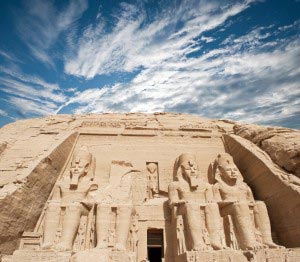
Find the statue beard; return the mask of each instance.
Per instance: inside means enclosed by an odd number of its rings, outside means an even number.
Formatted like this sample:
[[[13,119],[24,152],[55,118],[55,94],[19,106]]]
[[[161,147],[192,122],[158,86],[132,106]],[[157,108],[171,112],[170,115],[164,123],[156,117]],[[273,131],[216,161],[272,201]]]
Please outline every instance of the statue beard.
[[[78,173],[76,174],[71,174],[70,189],[77,189],[80,177],[84,176],[82,175],[84,174]]]
[[[196,176],[192,176],[194,177],[189,177],[188,180],[191,188],[194,189],[198,187],[198,180]]]

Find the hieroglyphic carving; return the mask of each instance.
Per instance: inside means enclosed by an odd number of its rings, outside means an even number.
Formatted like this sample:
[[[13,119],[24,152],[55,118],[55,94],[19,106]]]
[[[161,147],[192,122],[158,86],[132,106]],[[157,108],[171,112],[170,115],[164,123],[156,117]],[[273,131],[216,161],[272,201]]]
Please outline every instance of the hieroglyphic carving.
[[[74,154],[71,164],[70,171],[70,176],[62,177],[55,187],[53,197],[48,203],[44,224],[43,249],[49,249],[54,248],[63,251],[72,250],[73,243],[80,223],[80,219],[83,215],[87,216],[92,206],[93,206],[92,199],[89,194],[92,191],[96,190],[98,187],[94,180],[94,176],[95,160],[86,147],[83,147]],[[61,227],[61,236],[59,240],[59,243],[53,246],[55,240],[57,231],[60,223]],[[61,217],[62,210],[64,214],[62,220]]]
[[[122,122],[114,121],[89,121],[85,120],[87,121],[82,121],[81,127],[89,127],[106,128],[121,128],[122,126]]]
[[[230,215],[234,225],[234,229],[238,242],[240,248],[250,250],[256,249],[263,246],[257,240],[256,230],[260,231],[263,245],[272,248],[278,248],[279,246],[274,243],[271,236],[271,230],[269,218],[265,204],[261,201],[255,201],[251,191],[247,184],[243,182],[242,176],[233,161],[232,157],[226,153],[219,154],[214,163],[213,169],[215,181],[213,189],[215,197],[219,202],[222,217]],[[253,209],[254,217],[254,222],[251,215],[251,209]]]
[[[169,185],[169,204],[175,219],[178,215],[182,215],[187,227],[187,236],[188,250],[209,250],[211,245],[215,249],[222,249],[223,247],[220,236],[221,227],[219,210],[216,203],[212,203],[213,197],[211,187],[209,184],[199,178],[198,169],[194,156],[190,154],[181,154],[176,160],[174,166],[174,179],[176,180]],[[205,244],[205,237],[203,225],[204,224],[201,220],[200,206],[205,206],[206,225],[210,236],[210,245]]]

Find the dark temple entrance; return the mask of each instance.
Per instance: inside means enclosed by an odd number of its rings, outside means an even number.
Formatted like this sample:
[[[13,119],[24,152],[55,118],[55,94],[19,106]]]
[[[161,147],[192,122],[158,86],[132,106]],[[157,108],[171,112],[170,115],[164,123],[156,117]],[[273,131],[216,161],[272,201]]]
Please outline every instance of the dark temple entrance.
[[[148,260],[151,262],[161,262],[163,257],[164,257],[163,238],[163,229],[149,229],[147,232],[147,242]]]

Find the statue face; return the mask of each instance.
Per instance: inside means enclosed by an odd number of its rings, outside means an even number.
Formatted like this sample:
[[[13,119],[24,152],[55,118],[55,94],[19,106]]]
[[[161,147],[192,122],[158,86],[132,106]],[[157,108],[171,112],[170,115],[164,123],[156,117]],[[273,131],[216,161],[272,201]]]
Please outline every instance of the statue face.
[[[157,165],[154,163],[149,163],[147,166],[148,171],[152,174],[156,172],[157,169]]]
[[[89,163],[83,159],[77,158],[77,157],[72,160],[70,170],[71,183],[70,184],[71,187],[77,187],[80,177],[84,176],[87,174],[89,166]]]
[[[226,180],[237,180],[241,175],[238,169],[235,164],[231,163],[228,163],[228,164],[220,166],[219,167],[220,173],[221,171],[221,176]]]
[[[198,169],[195,160],[191,159],[189,160],[188,160],[183,163],[182,162],[181,168],[183,177],[189,182],[192,187],[196,185],[195,183],[197,178],[197,173]]]

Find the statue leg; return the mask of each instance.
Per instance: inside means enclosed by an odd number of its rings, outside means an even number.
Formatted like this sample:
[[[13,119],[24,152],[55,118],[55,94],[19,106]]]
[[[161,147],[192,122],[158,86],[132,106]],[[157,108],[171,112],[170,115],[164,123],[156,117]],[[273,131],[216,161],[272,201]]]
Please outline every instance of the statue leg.
[[[201,219],[200,208],[198,204],[186,203],[185,206],[184,204],[185,208],[184,215],[185,223],[187,226],[187,230],[189,237],[189,241],[191,244],[191,249],[194,250],[207,250],[208,246],[204,243],[203,236],[201,221],[198,221]]]
[[[61,238],[59,242],[56,246],[56,250],[57,249],[61,251],[67,251],[72,250],[73,242],[74,242],[79,225],[82,211],[83,207],[80,203],[72,203],[66,207],[66,212],[64,218],[62,230],[62,234]]]
[[[221,240],[222,233],[221,226],[221,216],[220,214],[218,205],[215,203],[209,203],[205,208],[206,224],[208,231],[210,237],[211,245],[215,250],[219,250],[224,248],[224,247]]]
[[[257,248],[257,244],[255,236],[255,229],[251,218],[250,211],[249,207],[247,203],[237,203],[230,206],[232,207],[232,211],[231,213],[234,225],[235,230],[237,233],[238,242],[241,249],[252,250]]]
[[[96,248],[102,249],[107,248],[108,248],[108,231],[110,224],[110,217],[111,209],[110,205],[100,204],[97,205],[96,223],[96,227],[97,243]]]
[[[44,227],[43,238],[43,243],[41,247],[43,249],[47,249],[51,248],[54,242],[56,235],[56,233],[59,223],[61,209],[60,204],[59,202],[49,202],[46,212],[45,217]]]
[[[116,229],[116,236],[115,249],[118,250],[126,250],[126,245],[129,232],[130,228],[132,209],[132,205],[120,205],[122,206],[118,206],[117,210]]]
[[[279,246],[274,243],[272,239],[271,231],[271,227],[267,209],[265,203],[261,201],[257,201],[255,204],[254,208],[254,212],[255,222],[258,227],[258,228],[262,235],[263,244],[271,248],[278,248]]]

